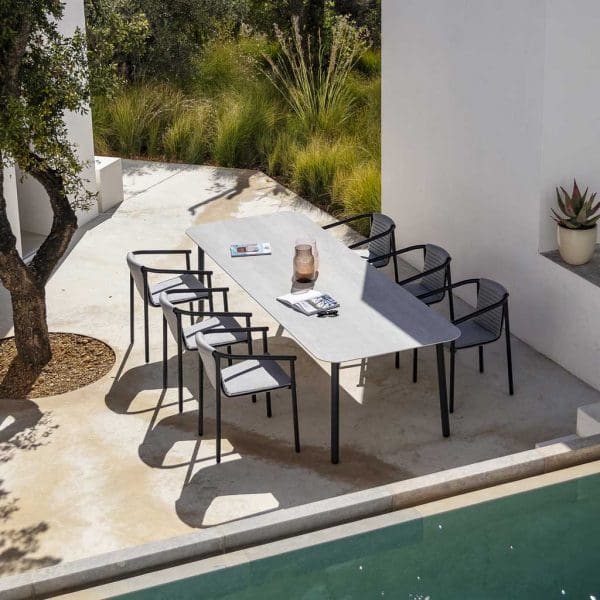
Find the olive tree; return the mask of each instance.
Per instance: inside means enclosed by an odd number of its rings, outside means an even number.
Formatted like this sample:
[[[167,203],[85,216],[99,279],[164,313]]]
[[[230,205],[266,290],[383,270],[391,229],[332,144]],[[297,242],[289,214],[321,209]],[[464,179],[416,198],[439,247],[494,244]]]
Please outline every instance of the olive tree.
[[[88,205],[90,199],[81,176],[84,167],[77,155],[77,150],[69,140],[64,118],[68,111],[81,112],[86,110],[88,98],[87,85],[86,47],[83,33],[77,29],[69,38],[59,32],[58,23],[63,15],[64,3],[59,0],[0,0],[0,280],[11,296],[16,350],[25,365],[38,370],[50,360],[51,352],[46,315],[45,287],[54,269],[66,250],[77,228],[76,208]],[[51,229],[29,265],[22,259],[16,247],[16,239],[8,219],[6,199],[4,195],[4,168],[14,166],[39,182],[48,195],[39,202],[49,202],[53,216]]]

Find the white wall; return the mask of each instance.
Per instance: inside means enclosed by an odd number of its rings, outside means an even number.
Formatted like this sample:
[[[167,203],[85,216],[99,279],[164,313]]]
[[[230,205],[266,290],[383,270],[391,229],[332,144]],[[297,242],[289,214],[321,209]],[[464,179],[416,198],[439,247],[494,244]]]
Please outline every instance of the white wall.
[[[538,250],[555,247],[553,225],[547,214],[557,184],[567,184],[572,176],[600,191],[600,52],[595,41],[600,21],[600,2],[585,0],[383,0],[383,210],[397,221],[399,246],[430,241],[446,247],[453,256],[453,279],[483,275],[500,281],[510,290],[511,324],[515,334],[589,383],[600,389],[599,353],[600,349],[600,289],[540,255]]]
[[[49,233],[52,221],[52,211],[47,201],[47,197],[41,185],[30,177],[26,177],[17,183],[19,199],[19,206],[21,218],[21,226],[23,230],[41,234]],[[79,158],[82,162],[87,164],[82,174],[87,189],[93,192],[97,191],[95,176],[93,138],[91,114],[89,110],[86,114],[67,114],[65,120],[67,127],[70,141],[76,145]],[[85,29],[83,0],[66,0],[64,16],[60,23],[59,28],[62,33],[68,35],[72,34],[76,28]],[[79,224],[83,224],[93,218],[99,213],[95,205],[85,211],[78,211]]]
[[[21,253],[21,231],[19,219],[19,211],[17,193],[17,187],[16,176],[14,167],[5,167],[3,170],[4,179],[3,188],[3,195],[5,199],[7,216],[12,229],[16,238],[16,247],[18,252]]]

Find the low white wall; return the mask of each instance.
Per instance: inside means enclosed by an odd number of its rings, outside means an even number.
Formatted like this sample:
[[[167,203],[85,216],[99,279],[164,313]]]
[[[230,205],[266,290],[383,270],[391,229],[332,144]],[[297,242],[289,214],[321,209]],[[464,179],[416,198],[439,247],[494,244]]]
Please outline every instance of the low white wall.
[[[430,241],[446,247],[453,257],[453,279],[484,275],[504,283],[510,291],[511,324],[515,334],[600,390],[598,359],[600,348],[600,289],[540,255],[538,250],[555,247],[553,225],[547,214],[557,184],[567,185],[572,176],[600,191],[600,102],[600,56],[595,41],[600,19],[600,4],[592,0],[461,0],[383,0],[383,210],[397,221],[399,246]],[[516,378],[523,377],[516,356]]]

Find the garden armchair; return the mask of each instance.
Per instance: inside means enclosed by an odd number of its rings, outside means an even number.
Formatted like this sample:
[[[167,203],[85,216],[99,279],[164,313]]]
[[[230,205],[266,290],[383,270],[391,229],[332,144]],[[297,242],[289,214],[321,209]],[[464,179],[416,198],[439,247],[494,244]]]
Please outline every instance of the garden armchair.
[[[201,291],[189,292],[184,297],[189,303],[195,300],[202,301],[208,297],[209,306],[213,299],[205,293],[204,288],[211,287],[212,272],[203,270],[192,270],[190,263],[191,250],[141,250],[128,253],[126,259],[130,273],[130,343],[134,344],[134,289],[138,292],[143,301],[144,317],[145,362],[149,363],[149,307],[160,308],[159,298],[161,293],[168,290],[178,288],[183,294],[186,289],[194,288]],[[172,255],[185,256],[185,268],[176,269],[156,268],[147,265],[140,257],[153,256],[170,256]],[[148,277],[152,275],[164,275],[169,277],[156,283],[151,283]]]
[[[479,350],[479,372],[484,373],[484,359],[483,346],[496,341],[502,336],[503,329],[505,337],[509,394],[513,396],[514,390],[508,302],[509,293],[500,283],[484,278],[466,279],[447,287],[449,291],[467,285],[475,285],[477,293],[477,303],[474,311],[459,318],[453,318],[453,324],[460,329],[461,334],[458,339],[450,343],[450,412],[454,411],[455,363],[456,351],[477,346]]]
[[[228,288],[192,288],[182,291],[178,289],[165,291],[160,295],[159,300],[163,313],[163,389],[167,389],[168,381],[167,340],[168,329],[177,343],[178,400],[179,412],[183,413],[183,351],[197,351],[196,336],[197,332],[203,332],[207,340],[215,347],[226,347],[230,353],[232,345],[243,343],[247,344],[249,354],[252,354],[252,344],[251,335],[242,331],[237,331],[241,326],[237,319],[244,319],[245,326],[250,328],[252,314],[245,312],[230,312],[227,298]],[[186,303],[188,293],[204,293],[209,300],[211,310],[207,311],[190,309],[179,306],[178,303]],[[221,293],[223,301],[223,311],[219,312],[215,311],[213,296]],[[192,324],[184,325],[183,316],[191,318]],[[198,368],[202,372],[202,362],[198,356]]]
[[[262,335],[262,354],[250,356],[219,352],[210,342],[207,335],[202,332],[196,333],[196,344],[204,367],[201,371],[201,379],[205,369],[209,379],[216,392],[216,460],[219,464],[221,460],[221,406],[223,397],[231,398],[260,393],[266,393],[267,403],[267,416],[271,418],[271,392],[280,389],[290,389],[291,393],[295,451],[300,453],[295,366],[296,357],[292,355],[273,355],[268,353],[267,327],[246,327],[224,330],[223,333],[247,334],[258,333]],[[198,429],[199,435],[203,435],[203,381],[201,380],[199,390],[199,412]],[[289,373],[282,368],[279,363],[288,363]]]
[[[382,259],[393,259],[395,266],[396,282],[413,295],[428,305],[436,304],[444,300],[448,288],[448,294],[450,314],[452,319],[454,311],[451,287],[452,282],[451,277],[451,256],[445,249],[433,244],[420,244],[397,250],[381,257],[375,257],[369,260],[370,264]],[[423,252],[423,271],[404,279],[400,280],[398,274],[397,257],[404,254],[419,251]],[[418,349],[413,349],[413,382],[417,382],[418,372]],[[399,353],[395,353],[396,368],[399,368],[400,358]]]
[[[349,246],[350,249],[358,251],[363,257],[367,259],[377,268],[381,268],[388,265],[391,257],[396,248],[395,241],[395,222],[389,217],[381,213],[373,212],[351,216],[343,219],[323,226],[325,230],[359,221],[369,220],[369,234],[367,238],[359,242],[354,243]],[[394,261],[395,278],[398,278],[397,263]]]

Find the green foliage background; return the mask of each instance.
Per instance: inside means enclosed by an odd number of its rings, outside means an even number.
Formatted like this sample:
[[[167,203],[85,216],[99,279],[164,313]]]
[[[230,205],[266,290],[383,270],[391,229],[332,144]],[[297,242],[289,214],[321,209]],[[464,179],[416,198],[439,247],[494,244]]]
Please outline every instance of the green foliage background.
[[[179,0],[167,3],[161,0],[86,0],[96,153],[263,170],[309,200],[337,215],[380,209],[380,0]],[[274,85],[272,68],[282,57],[281,35],[293,39],[293,16],[297,16],[300,42],[313,69],[328,70],[330,55],[345,49],[332,50],[332,33],[341,16],[346,14],[353,29],[369,40],[349,73],[344,76],[334,104],[326,110],[302,115],[289,105],[294,86]],[[318,56],[319,38],[322,56]]]

